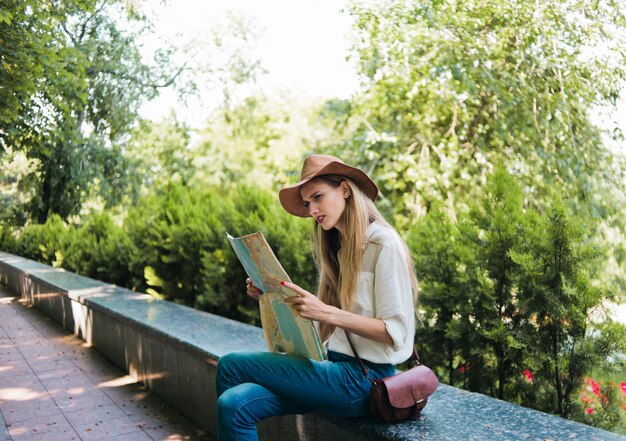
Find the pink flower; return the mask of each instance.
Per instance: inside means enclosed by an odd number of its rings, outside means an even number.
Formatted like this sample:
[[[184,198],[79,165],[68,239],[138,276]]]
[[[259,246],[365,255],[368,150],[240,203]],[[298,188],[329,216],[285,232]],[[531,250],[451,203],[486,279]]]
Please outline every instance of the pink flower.
[[[586,412],[591,415],[593,412],[593,408],[588,408],[587,407]]]
[[[532,383],[534,381],[534,377],[531,371],[527,369],[525,370],[524,370],[523,374],[526,378],[528,382]]]
[[[621,382],[621,392],[623,396],[626,396],[626,382]]]
[[[465,373],[466,370],[465,365],[460,365],[462,366],[458,366],[460,367],[458,368],[461,373]]]
[[[600,397],[601,396],[600,391],[600,383],[595,381],[593,378],[588,377],[586,380],[587,385],[587,390],[593,392],[596,396]]]
[[[595,382],[593,379],[589,379],[592,381],[590,381],[592,388],[593,393],[597,396],[600,396],[600,384],[599,382]]]

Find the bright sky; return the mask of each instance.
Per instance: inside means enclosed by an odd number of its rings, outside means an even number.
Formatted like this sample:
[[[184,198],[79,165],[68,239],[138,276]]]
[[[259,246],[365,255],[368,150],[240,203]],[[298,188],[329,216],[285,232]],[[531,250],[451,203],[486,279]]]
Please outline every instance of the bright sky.
[[[311,96],[348,98],[358,86],[355,69],[346,60],[349,44],[347,37],[351,24],[349,14],[340,11],[348,4],[347,0],[326,0],[306,1],[280,0],[265,1],[253,0],[171,0],[167,6],[162,5],[160,0],[147,0],[148,7],[155,13],[155,33],[179,40],[192,35],[209,36],[211,24],[221,20],[228,10],[239,12],[258,23],[261,31],[257,46],[262,65],[268,72],[260,84],[265,90],[286,89]],[[178,104],[174,93],[166,91],[157,99],[143,107],[142,116],[152,119],[159,119],[167,115],[172,107],[176,108],[177,114],[196,127],[205,122],[208,109],[215,105],[211,97],[205,97],[200,101],[190,102],[188,109]]]

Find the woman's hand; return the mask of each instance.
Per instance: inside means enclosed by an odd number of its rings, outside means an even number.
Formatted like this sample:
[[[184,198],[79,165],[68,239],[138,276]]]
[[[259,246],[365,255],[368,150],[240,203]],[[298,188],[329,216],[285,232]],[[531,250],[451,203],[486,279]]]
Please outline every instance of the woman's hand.
[[[369,339],[387,344],[393,346],[394,343],[386,328],[384,321],[378,318],[366,317],[331,306],[324,303],[315,296],[307,291],[296,285],[288,282],[281,282],[282,285],[298,295],[286,298],[285,302],[289,304],[304,318],[321,322],[327,323]]]
[[[281,282],[282,285],[292,291],[297,295],[285,298],[285,302],[293,307],[303,318],[322,322],[328,322],[334,308],[326,304],[320,300],[314,295],[300,287],[290,282]]]
[[[259,298],[263,293],[260,289],[255,286],[250,278],[246,278],[247,290],[247,294],[252,297],[258,300]]]

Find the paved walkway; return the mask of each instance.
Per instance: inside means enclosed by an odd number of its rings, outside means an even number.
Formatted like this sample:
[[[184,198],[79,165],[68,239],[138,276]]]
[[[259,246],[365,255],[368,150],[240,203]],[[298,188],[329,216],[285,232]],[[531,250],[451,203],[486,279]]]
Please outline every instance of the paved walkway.
[[[170,407],[140,384],[107,361],[94,350],[86,346],[85,342],[72,335],[36,309],[25,306],[10,292],[0,286],[0,441],[38,441],[105,440],[110,441],[211,440],[202,430]]]

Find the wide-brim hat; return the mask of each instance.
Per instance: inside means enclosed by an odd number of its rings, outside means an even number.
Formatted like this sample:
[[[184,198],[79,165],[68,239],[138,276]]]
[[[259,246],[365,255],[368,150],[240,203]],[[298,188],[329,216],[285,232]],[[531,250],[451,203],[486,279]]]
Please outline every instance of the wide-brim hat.
[[[300,192],[300,187],[315,177],[326,175],[339,175],[344,176],[350,179],[373,201],[377,198],[379,191],[377,186],[369,177],[366,173],[359,169],[348,165],[336,157],[328,155],[319,155],[315,154],[305,158],[299,182],[284,188],[279,191],[279,198],[282,206],[290,214],[301,217],[310,217],[308,208],[305,207]]]

